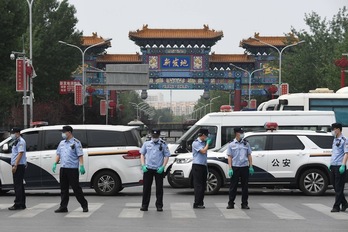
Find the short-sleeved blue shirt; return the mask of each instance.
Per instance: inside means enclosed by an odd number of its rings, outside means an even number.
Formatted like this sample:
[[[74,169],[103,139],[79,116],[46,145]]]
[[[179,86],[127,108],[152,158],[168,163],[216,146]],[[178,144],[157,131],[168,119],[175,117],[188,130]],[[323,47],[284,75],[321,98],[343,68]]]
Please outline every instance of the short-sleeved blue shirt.
[[[343,136],[341,135],[340,137],[336,138],[334,138],[332,146],[332,154],[331,158],[330,165],[335,165],[339,166],[343,164],[343,160],[345,153],[348,153],[348,143],[347,139]]]
[[[164,162],[164,157],[168,157],[171,155],[167,145],[164,141],[160,139],[157,143],[151,140],[144,143],[140,151],[141,154],[144,155],[145,159],[145,164],[148,169],[156,170],[162,166]]]
[[[79,157],[83,155],[83,151],[81,143],[79,140],[73,137],[69,140],[62,140],[58,146],[57,150],[57,154],[60,158],[61,167],[64,168],[78,168],[79,166]]]
[[[18,137],[14,143],[14,144],[12,147],[11,164],[12,166],[16,164],[16,160],[19,154],[20,153],[22,152],[23,154],[18,164],[21,165],[26,165],[26,144],[25,140],[21,137]]]
[[[227,153],[227,155],[232,157],[232,166],[237,167],[244,167],[249,166],[248,156],[252,154],[251,153],[252,151],[249,143],[243,139],[241,141],[237,141],[235,138],[228,146]]]
[[[206,165],[207,165],[207,158],[208,152],[205,154],[203,154],[199,151],[202,149],[206,146],[206,142],[201,140],[198,137],[192,144],[193,160],[193,164]]]

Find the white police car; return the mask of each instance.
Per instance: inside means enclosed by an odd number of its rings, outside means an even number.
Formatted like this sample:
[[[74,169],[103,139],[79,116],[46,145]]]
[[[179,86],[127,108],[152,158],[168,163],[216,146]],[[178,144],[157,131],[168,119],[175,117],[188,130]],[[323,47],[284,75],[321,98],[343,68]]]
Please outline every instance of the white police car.
[[[333,138],[330,133],[319,131],[276,130],[278,124],[274,123],[266,123],[265,127],[269,131],[257,132],[245,132],[245,139],[249,142],[252,149],[253,166],[255,171],[254,175],[249,177],[249,186],[272,187],[298,188],[307,195],[323,195],[331,182],[330,173],[328,169],[331,154]],[[216,194],[222,186],[229,184],[230,180],[228,176],[228,164],[226,151],[228,143],[215,152],[211,151],[208,152],[208,170],[209,170],[206,190],[208,194]],[[192,153],[185,153],[177,156],[171,170],[170,174],[173,182],[179,185],[187,187],[192,187],[192,176],[191,172],[192,164]]]
[[[120,191],[125,187],[142,185],[142,174],[140,166],[140,154],[139,152],[142,142],[136,127],[126,126],[94,125],[72,125],[73,129],[73,134],[81,143],[83,147],[86,174],[79,177],[80,183],[83,187],[94,188],[97,193],[101,195],[113,195]],[[57,146],[62,139],[61,134],[62,126],[44,126],[42,127],[26,129],[21,132],[22,137],[26,140],[27,152],[27,167],[24,180],[27,189],[44,189],[59,188],[59,172],[53,173],[52,166],[55,161]],[[0,193],[13,189],[13,181],[10,162],[11,156],[11,148],[14,141],[8,138],[0,143]],[[56,167],[60,169],[60,163]]]

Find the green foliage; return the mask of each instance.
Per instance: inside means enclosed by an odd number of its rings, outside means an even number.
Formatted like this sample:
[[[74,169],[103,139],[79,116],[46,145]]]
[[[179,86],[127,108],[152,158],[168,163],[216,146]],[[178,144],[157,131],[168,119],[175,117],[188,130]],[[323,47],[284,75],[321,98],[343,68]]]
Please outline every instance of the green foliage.
[[[291,52],[286,52],[284,55],[282,70],[283,82],[289,83],[290,88],[290,92],[307,92],[312,89],[320,87],[325,87],[336,90],[340,87],[340,69],[334,65],[334,60],[339,59],[342,55],[344,53],[348,52],[348,15],[347,8],[343,7],[331,20],[323,19],[316,13],[306,14],[305,17],[305,21],[309,28],[309,31],[303,30],[297,30],[292,27],[292,32],[301,40],[305,40],[306,42],[291,49]]]

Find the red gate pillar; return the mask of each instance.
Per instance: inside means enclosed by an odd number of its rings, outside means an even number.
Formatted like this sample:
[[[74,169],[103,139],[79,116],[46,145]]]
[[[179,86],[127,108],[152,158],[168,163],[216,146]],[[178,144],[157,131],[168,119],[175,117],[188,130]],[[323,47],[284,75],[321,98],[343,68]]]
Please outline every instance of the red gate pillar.
[[[345,56],[342,56],[342,58],[337,60],[335,60],[335,64],[336,66],[341,68],[341,88],[345,86],[345,70],[348,66],[348,61]]]

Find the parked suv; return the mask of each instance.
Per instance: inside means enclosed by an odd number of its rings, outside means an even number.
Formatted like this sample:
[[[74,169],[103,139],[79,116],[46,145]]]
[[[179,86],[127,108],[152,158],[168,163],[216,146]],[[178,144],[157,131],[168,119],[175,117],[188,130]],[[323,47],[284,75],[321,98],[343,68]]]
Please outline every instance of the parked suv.
[[[330,133],[319,131],[307,131],[303,130],[299,131],[293,130],[269,130],[261,132],[249,132],[245,133],[245,139],[249,142],[252,149],[253,166],[255,171],[254,175],[249,177],[249,185],[263,187],[275,187],[298,188],[307,195],[323,195],[331,182],[330,173],[328,169],[331,154],[333,138]],[[228,143],[220,149],[214,152],[208,151],[208,178],[206,190],[208,194],[216,194],[221,187],[230,183],[230,179],[227,174],[229,170],[226,151]],[[192,186],[192,175],[191,171],[192,165],[192,153],[177,155],[170,174],[173,182],[179,185],[188,187]]]
[[[84,157],[84,163],[86,170],[86,174],[80,176],[80,182],[83,187],[87,187],[94,188],[97,193],[101,195],[113,195],[120,191],[125,187],[140,185],[142,184],[142,175],[140,167],[140,154],[139,152],[142,142],[138,132],[135,127],[125,126],[93,125],[72,125],[74,132],[74,136],[81,141],[83,147]],[[58,145],[61,140],[61,132],[62,126],[42,126],[44,127],[33,128],[22,130],[21,134],[26,141],[27,151],[27,159],[28,165],[25,176],[26,189],[40,189],[59,188],[59,172],[52,173],[52,165],[55,161],[56,151]],[[13,182],[10,163],[12,145],[14,141],[8,138],[0,143],[0,190],[7,191],[13,189]]]

